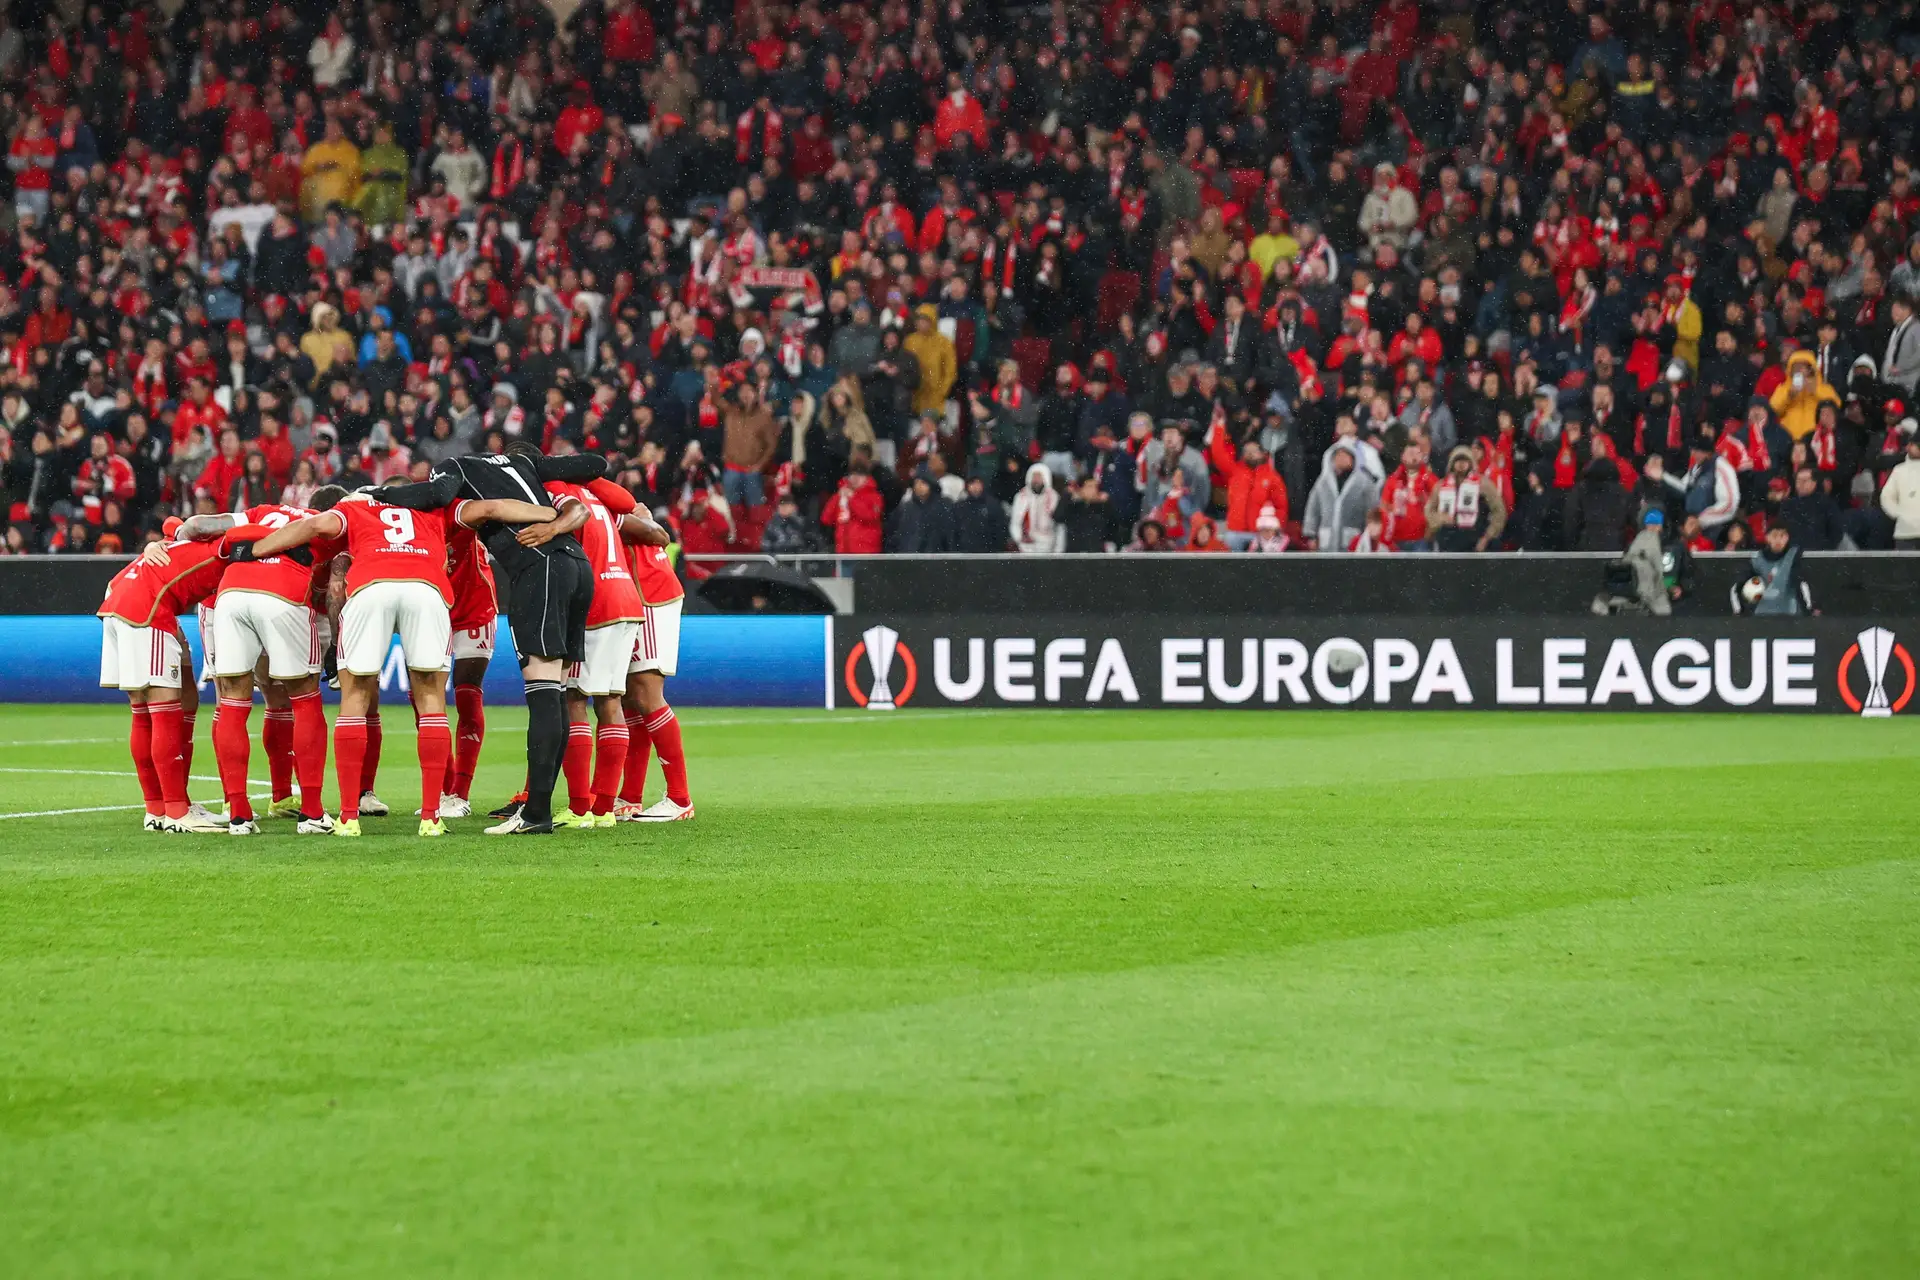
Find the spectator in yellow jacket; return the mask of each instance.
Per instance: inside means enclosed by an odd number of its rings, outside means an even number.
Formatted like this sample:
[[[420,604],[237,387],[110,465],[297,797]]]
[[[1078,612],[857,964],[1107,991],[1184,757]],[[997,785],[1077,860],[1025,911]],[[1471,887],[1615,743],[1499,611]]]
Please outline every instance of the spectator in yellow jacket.
[[[358,197],[361,180],[361,158],[359,149],[346,137],[338,119],[328,119],[323,140],[309,147],[302,160],[301,204],[304,217],[309,224],[319,222],[329,204],[353,205]]]
[[[923,304],[915,309],[915,331],[902,343],[919,361],[921,376],[913,397],[913,409],[916,414],[928,411],[944,412],[948,396],[957,377],[957,353],[953,343],[938,330],[938,309],[932,304]]]
[[[1772,394],[1768,402],[1784,428],[1795,441],[1805,440],[1816,429],[1819,404],[1823,402],[1842,405],[1842,397],[1820,374],[1815,356],[1811,351],[1799,350],[1790,353],[1785,366],[1785,378]]]
[[[1662,309],[1662,335],[1671,341],[1671,357],[1685,361],[1691,375],[1697,375],[1700,363],[1700,342],[1703,331],[1703,319],[1699,306],[1689,297],[1687,282],[1683,276],[1675,274],[1667,278]]]

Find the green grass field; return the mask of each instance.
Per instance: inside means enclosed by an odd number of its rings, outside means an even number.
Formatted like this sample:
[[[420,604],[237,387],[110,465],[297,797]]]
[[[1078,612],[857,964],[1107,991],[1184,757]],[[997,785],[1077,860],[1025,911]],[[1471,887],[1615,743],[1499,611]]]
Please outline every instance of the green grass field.
[[[1914,1276],[1920,1270],[1920,725],[1904,720],[1253,713],[811,714],[687,711],[698,821],[520,841],[413,838],[411,816],[369,821],[364,841],[146,837],[135,808],[0,820],[0,1276],[67,1276]],[[136,804],[115,709],[0,709],[0,814]],[[497,710],[477,797],[503,797],[521,774],[520,717]],[[418,801],[405,709],[390,709],[382,793],[400,815]],[[204,712],[196,774],[213,773]]]

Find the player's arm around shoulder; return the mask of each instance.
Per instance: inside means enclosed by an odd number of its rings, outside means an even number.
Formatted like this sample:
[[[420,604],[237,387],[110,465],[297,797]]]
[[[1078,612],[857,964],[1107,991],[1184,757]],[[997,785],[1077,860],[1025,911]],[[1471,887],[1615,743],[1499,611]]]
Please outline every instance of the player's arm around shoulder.
[[[662,547],[669,545],[672,540],[671,533],[648,515],[637,509],[625,515],[620,522],[620,531],[623,541],[645,546]]]
[[[554,514],[545,520],[524,526],[516,534],[516,540],[524,547],[537,548],[558,537],[576,532],[585,525],[591,514],[586,504],[567,490],[571,487],[565,482],[549,482],[546,487],[553,496]]]
[[[454,509],[455,522],[471,528],[490,522],[519,525],[532,525],[555,520],[558,514],[553,506],[539,505],[517,499],[484,499],[461,502]]]
[[[191,541],[210,541],[242,526],[245,522],[241,516],[231,513],[220,513],[194,516],[183,521],[178,532],[180,538]]]
[[[250,545],[250,552],[241,554],[257,559],[270,557],[322,538],[339,537],[345,533],[346,523],[345,516],[337,510],[330,510],[297,520],[250,543],[241,542],[237,545]]]

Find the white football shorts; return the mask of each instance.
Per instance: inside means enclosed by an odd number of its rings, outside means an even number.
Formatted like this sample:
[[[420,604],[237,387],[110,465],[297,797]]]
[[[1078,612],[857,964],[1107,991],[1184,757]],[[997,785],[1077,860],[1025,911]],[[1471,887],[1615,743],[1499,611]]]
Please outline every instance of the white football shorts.
[[[179,689],[182,683],[183,647],[175,632],[164,628],[136,626],[119,617],[102,617],[103,631],[100,685],[130,691],[152,688]]]
[[[216,657],[212,664],[215,676],[230,677],[253,674],[262,652],[266,655],[270,679],[285,681],[302,679],[320,672],[324,652],[314,610],[304,604],[295,604],[277,596],[253,591],[229,591],[219,597],[213,620],[214,642],[208,647]]]
[[[570,664],[567,677],[567,687],[590,697],[624,694],[629,663],[638,643],[642,624],[632,620],[589,629],[585,633],[585,662]]]
[[[350,596],[342,610],[338,668],[356,675],[379,675],[384,667],[394,634],[399,634],[406,666],[413,671],[445,670],[450,663],[451,631],[448,608],[437,589],[423,582],[394,580],[371,582]]]
[[[497,617],[480,627],[454,630],[452,634],[452,656],[456,662],[475,658],[489,660],[494,656],[498,622]]]
[[[672,677],[677,670],[683,600],[675,600],[662,605],[645,607],[645,616],[638,641],[633,650],[628,669],[629,673],[656,671],[664,677]]]

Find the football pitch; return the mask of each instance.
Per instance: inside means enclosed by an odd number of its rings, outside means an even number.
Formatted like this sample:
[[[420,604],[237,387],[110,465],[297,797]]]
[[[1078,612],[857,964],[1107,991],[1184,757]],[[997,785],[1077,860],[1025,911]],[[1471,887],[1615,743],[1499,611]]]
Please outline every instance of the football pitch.
[[[1815,718],[1286,713],[684,712],[698,820],[525,840],[485,840],[472,819],[439,842],[412,837],[419,780],[406,708],[389,706],[381,794],[395,809],[359,842],[295,837],[283,821],[255,839],[143,835],[117,708],[0,708],[0,816],[0,835],[0,1276],[1912,1276],[1920,1255],[1920,724]],[[475,801],[504,799],[522,773],[522,715],[495,708]],[[193,773],[213,774],[206,706]]]

